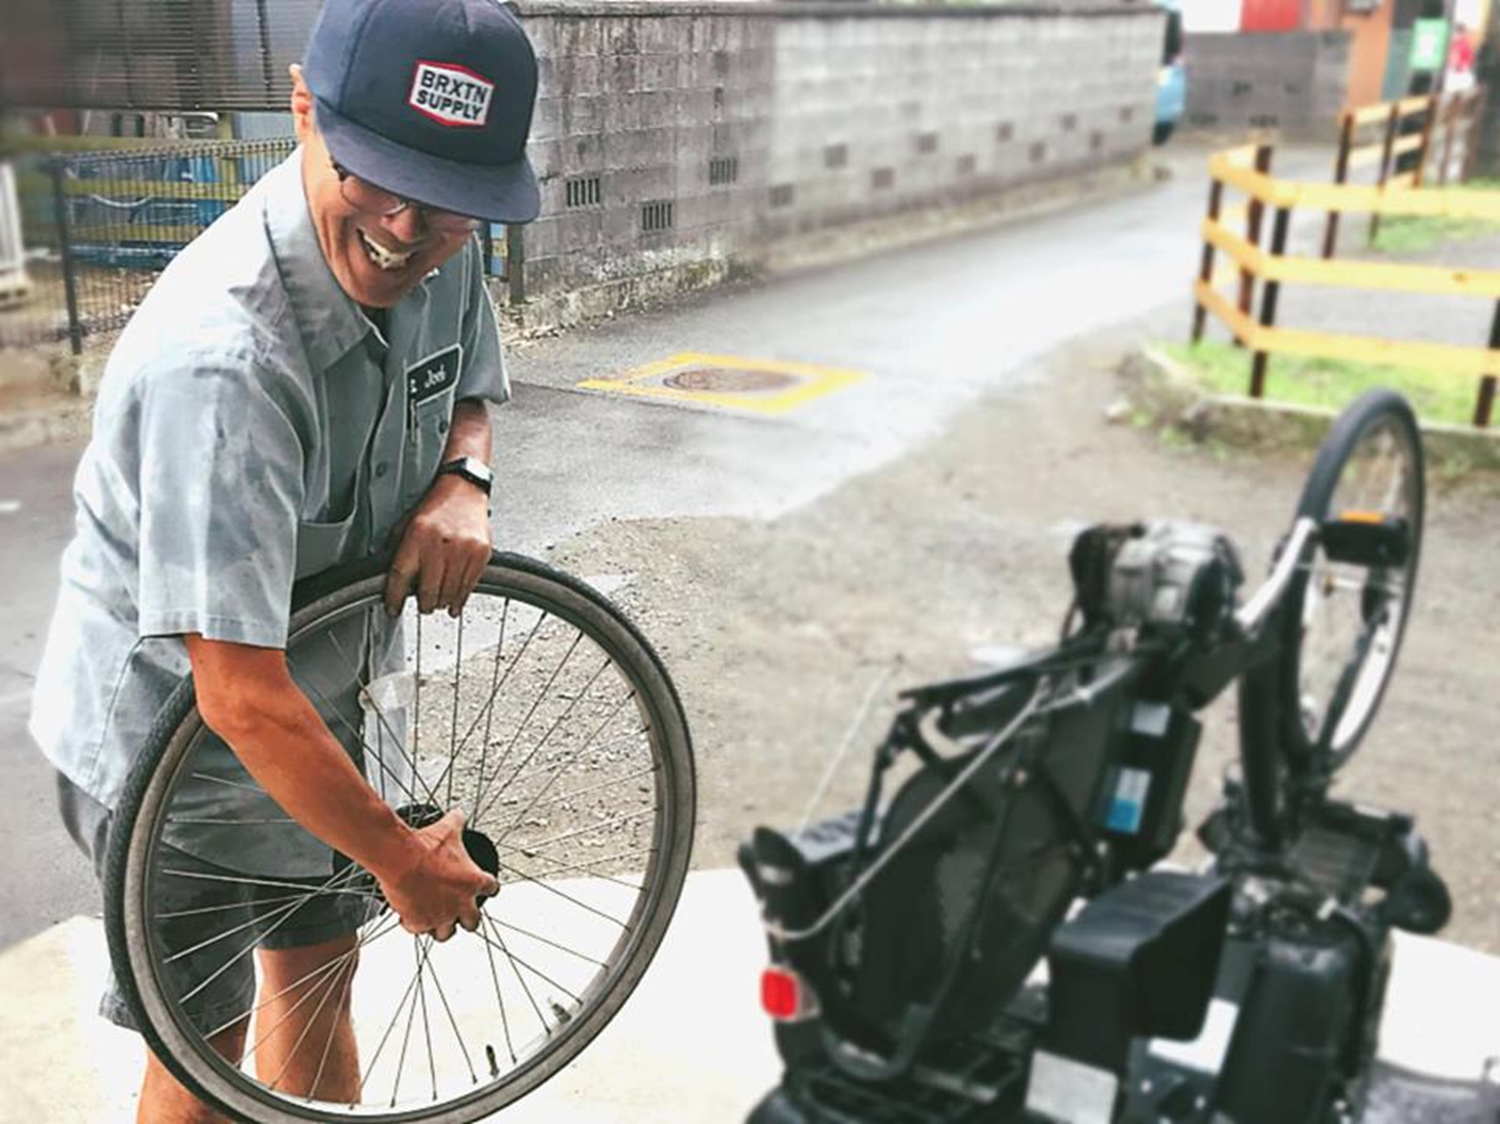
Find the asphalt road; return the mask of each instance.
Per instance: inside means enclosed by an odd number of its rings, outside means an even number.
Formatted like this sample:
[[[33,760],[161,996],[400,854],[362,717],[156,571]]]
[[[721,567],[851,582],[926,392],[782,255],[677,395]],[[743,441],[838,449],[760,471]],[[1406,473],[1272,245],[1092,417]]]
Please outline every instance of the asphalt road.
[[[496,516],[498,544],[542,555],[554,541],[610,520],[728,516],[768,518],[800,508],[847,480],[943,435],[965,406],[996,390],[1016,387],[1039,367],[1027,362],[1081,335],[1179,307],[1185,324],[1206,182],[1202,152],[1170,151],[1171,177],[1130,194],[831,267],[703,295],[682,304],[519,347],[510,356],[517,394],[497,422],[500,487]],[[51,772],[24,733],[29,691],[55,594],[57,561],[71,527],[70,480],[79,449],[49,448],[0,457],[0,572],[7,575],[0,639],[0,856],[0,949],[73,915],[100,911],[92,876],[55,818]],[[860,383],[782,416],[708,409],[665,409],[649,399],[577,389],[584,380],[609,377],[682,352],[859,371]],[[1326,152],[1284,152],[1282,168],[1311,178],[1327,174]]]

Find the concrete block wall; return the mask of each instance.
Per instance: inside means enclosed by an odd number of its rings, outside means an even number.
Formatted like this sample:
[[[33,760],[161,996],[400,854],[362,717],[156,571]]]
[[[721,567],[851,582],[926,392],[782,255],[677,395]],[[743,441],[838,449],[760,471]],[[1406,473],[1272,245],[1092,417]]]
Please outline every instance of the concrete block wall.
[[[1229,131],[1272,127],[1291,138],[1333,141],[1337,136],[1337,119],[1348,97],[1350,70],[1350,35],[1343,31],[1269,33],[1203,33],[1186,35],[1184,47],[1187,93],[1185,127]]]
[[[858,8],[832,4],[641,3],[618,0],[605,4],[523,3],[518,7],[539,54],[540,90],[530,152],[543,187],[543,215],[524,231],[524,283],[528,299],[609,285],[624,299],[657,281],[674,288],[713,280],[761,255],[768,244],[815,231],[971,199],[1025,183],[1130,161],[1149,145],[1163,17],[1152,6],[1091,2],[1060,7]]]

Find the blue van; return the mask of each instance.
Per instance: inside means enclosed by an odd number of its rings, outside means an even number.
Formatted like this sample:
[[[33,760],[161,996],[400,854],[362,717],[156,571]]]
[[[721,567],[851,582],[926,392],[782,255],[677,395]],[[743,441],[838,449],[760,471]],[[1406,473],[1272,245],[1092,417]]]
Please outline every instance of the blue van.
[[[1183,62],[1183,30],[1179,0],[1157,0],[1158,5],[1167,13],[1162,62],[1158,72],[1157,95],[1153,140],[1156,145],[1164,144],[1184,115],[1186,98],[1186,77]]]

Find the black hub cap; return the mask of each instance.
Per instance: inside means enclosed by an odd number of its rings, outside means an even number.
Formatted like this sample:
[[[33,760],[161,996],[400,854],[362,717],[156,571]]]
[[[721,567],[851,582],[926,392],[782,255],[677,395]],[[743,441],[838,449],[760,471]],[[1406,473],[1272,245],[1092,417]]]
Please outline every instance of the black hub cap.
[[[481,869],[492,876],[498,877],[500,867],[497,847],[486,834],[466,827],[462,834],[462,841],[471,860]],[[441,819],[445,813],[435,805],[428,803],[412,803],[397,809],[396,813],[407,825],[416,830],[429,826]],[[381,898],[383,911],[389,909],[377,880],[368,872],[362,870],[348,882],[350,888],[370,892]],[[339,873],[348,871],[354,864],[348,857],[334,852],[334,872]],[[490,895],[481,895],[477,900],[481,903]]]

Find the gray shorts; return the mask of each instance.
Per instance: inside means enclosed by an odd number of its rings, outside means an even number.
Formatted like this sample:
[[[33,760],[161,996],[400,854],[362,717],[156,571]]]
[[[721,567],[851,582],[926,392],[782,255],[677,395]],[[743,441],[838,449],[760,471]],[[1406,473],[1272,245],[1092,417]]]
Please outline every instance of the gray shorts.
[[[252,1010],[256,988],[253,947],[272,950],[313,946],[356,931],[370,918],[371,899],[353,894],[321,895],[289,912],[277,912],[275,905],[296,892],[284,886],[266,887],[244,884],[245,872],[225,869],[168,846],[161,870],[175,872],[158,878],[158,932],[167,956],[202,945],[165,965],[175,994],[188,995],[210,976],[215,977],[182,1006],[186,1015],[199,1032],[210,1036]],[[57,779],[60,814],[70,835],[92,863],[102,889],[112,813],[59,773]],[[111,973],[99,1010],[101,1015],[118,1026],[138,1030]],[[289,879],[278,875],[273,881],[296,883],[315,890],[326,878]]]

